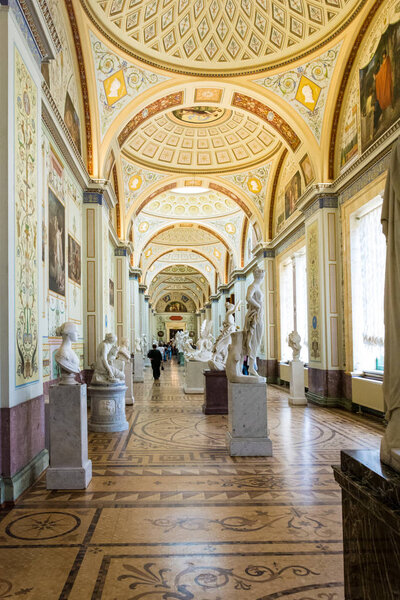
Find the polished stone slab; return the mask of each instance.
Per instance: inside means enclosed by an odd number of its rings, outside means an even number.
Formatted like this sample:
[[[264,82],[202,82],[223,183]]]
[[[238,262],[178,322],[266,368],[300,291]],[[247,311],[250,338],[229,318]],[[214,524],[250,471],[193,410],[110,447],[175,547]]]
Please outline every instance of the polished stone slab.
[[[207,415],[214,414],[228,414],[228,383],[225,371],[218,371],[204,370],[205,386],[205,401],[202,407],[203,413]]]
[[[380,462],[378,450],[346,450],[341,452],[341,465],[334,467],[335,478],[342,490],[343,533],[344,553],[345,593],[346,600],[393,600],[400,597],[400,475]]]
[[[83,385],[54,385],[50,387],[49,404],[49,440],[50,464],[46,476],[46,489],[86,489],[92,477],[92,462],[88,458],[88,437],[87,414],[86,385]]]
[[[200,394],[204,393],[204,370],[208,369],[208,362],[202,361],[192,360],[188,360],[185,364],[185,375],[184,394]]]
[[[267,419],[267,387],[266,383],[262,382],[250,384],[244,383],[232,383],[228,380],[228,431],[226,436],[226,440],[229,452],[231,456],[272,456],[272,443],[268,436]]]

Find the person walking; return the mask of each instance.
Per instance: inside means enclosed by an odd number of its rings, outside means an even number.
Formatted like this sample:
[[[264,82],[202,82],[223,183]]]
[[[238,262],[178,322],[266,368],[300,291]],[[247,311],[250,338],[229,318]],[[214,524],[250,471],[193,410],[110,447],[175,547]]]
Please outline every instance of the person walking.
[[[161,352],[157,349],[157,345],[153,343],[152,348],[148,353],[147,356],[151,361],[151,364],[153,373],[153,377],[155,381],[159,380],[160,376],[160,366],[162,361],[162,357]]]

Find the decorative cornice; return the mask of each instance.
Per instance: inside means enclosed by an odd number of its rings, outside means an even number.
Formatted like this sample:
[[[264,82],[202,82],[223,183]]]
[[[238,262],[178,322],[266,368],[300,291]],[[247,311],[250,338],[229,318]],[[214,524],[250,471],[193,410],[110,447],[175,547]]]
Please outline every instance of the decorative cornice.
[[[305,225],[303,221],[298,229],[293,232],[280,243],[275,249],[275,256],[277,256],[283,252],[291,245],[301,238],[301,237],[305,236]]]
[[[46,0],[37,0],[40,7],[41,11],[51,36],[52,40],[58,53],[62,50],[62,46],[53,20]]]
[[[74,41],[79,67],[80,81],[83,100],[85,120],[86,141],[87,157],[87,168],[90,174],[93,175],[93,153],[92,132],[90,106],[87,79],[85,65],[80,36],[72,0],[65,0],[66,7],[68,13]]]

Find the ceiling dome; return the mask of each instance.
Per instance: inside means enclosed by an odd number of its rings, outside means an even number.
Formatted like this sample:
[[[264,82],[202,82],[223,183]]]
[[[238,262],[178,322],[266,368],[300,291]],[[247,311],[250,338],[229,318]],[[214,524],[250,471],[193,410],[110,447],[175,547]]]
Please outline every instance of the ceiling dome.
[[[153,65],[173,71],[201,75],[219,74],[225,76],[255,72],[287,63],[314,50],[337,34],[352,16],[354,10],[365,2],[357,0],[144,0],[80,0],[95,24],[110,40],[133,56]]]

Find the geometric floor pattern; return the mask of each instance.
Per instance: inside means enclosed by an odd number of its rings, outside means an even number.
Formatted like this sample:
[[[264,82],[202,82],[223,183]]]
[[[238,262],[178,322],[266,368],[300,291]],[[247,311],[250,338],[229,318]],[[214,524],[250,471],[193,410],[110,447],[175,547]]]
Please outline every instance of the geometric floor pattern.
[[[381,426],[361,416],[312,406],[289,408],[285,390],[268,386],[268,417],[274,457],[231,458],[224,443],[228,417],[202,415],[202,395],[183,394],[183,369],[174,362],[166,364],[160,382],[152,383],[150,369],[146,370],[145,384],[134,384],[135,405],[127,408],[129,431],[115,434],[90,434],[89,450],[93,465],[93,479],[86,491],[46,491],[44,476],[22,496],[12,509],[0,512],[0,599],[55,600],[343,600],[342,536],[340,491],[333,477],[331,465],[339,462],[340,449],[378,448],[383,430]]]

